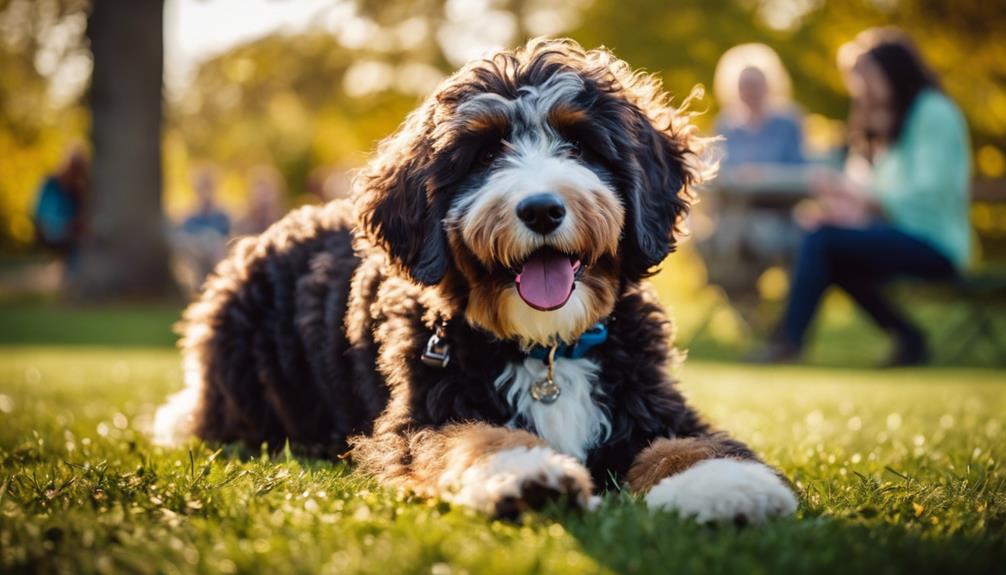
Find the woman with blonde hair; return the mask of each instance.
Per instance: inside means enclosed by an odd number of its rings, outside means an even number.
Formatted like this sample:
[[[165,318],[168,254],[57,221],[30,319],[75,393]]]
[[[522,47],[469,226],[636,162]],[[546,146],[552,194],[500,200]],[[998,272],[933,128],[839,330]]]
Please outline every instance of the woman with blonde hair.
[[[790,78],[777,53],[765,44],[744,44],[733,47],[722,56],[715,72],[714,89],[721,108],[716,127],[717,133],[724,137],[724,156],[721,162],[722,171],[729,177],[733,171],[758,166],[790,166],[803,163],[801,121],[797,111],[790,102]]]

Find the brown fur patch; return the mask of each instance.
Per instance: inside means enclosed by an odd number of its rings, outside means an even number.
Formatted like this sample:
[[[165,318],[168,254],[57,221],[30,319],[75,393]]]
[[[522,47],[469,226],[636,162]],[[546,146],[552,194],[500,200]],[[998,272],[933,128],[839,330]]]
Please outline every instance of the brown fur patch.
[[[673,439],[656,439],[644,450],[637,455],[627,475],[627,479],[631,490],[637,493],[645,492],[666,477],[682,472],[699,462],[708,459],[739,456],[730,441],[725,442],[714,435],[709,436]]]
[[[546,445],[542,439],[526,431],[520,430],[515,430],[483,424],[460,424],[445,428],[444,439],[448,443],[447,458],[454,464],[459,464],[466,467],[471,465],[480,459],[498,452],[519,447],[533,447]]]
[[[590,291],[592,295],[589,315],[595,319],[592,323],[611,314],[618,296],[620,271],[616,258],[610,258],[606,257],[595,263],[580,277],[578,289],[585,289]],[[590,326],[584,326],[584,331]]]
[[[495,334],[502,334],[504,330],[500,320],[500,311],[499,307],[502,299],[502,293],[506,288],[502,285],[486,277],[485,280],[472,284],[471,291],[467,307],[465,311],[466,318],[473,324]]]
[[[577,125],[589,121],[589,119],[586,111],[582,109],[566,103],[560,103],[553,107],[549,113],[549,123],[557,129],[561,130],[566,127]]]
[[[358,437],[354,439],[353,459],[369,472],[384,480],[397,485],[407,487],[421,495],[434,497],[439,495],[440,483],[445,473],[451,470],[463,470],[483,458],[504,450],[522,447],[544,446],[544,441],[527,431],[513,430],[481,423],[448,425],[438,430],[423,430],[407,436],[389,435],[382,439]],[[388,440],[402,442],[393,450],[389,450]],[[395,461],[388,461],[389,454],[397,454]]]
[[[573,215],[575,226],[574,240],[575,245],[568,246],[568,250],[594,261],[605,254],[616,255],[624,221],[624,210],[613,193],[607,190],[589,191],[562,186],[558,191],[564,202],[569,213]]]
[[[464,242],[476,257],[485,264],[490,265],[496,263],[509,267],[515,265],[518,255],[513,248],[516,243],[514,231],[522,224],[518,221],[515,214],[516,205],[513,197],[498,197],[486,201],[476,212],[463,219],[460,231]]]
[[[471,133],[492,133],[505,134],[508,127],[508,119],[504,114],[493,111],[486,111],[481,113],[466,114],[462,118],[463,124],[459,127],[465,131]]]

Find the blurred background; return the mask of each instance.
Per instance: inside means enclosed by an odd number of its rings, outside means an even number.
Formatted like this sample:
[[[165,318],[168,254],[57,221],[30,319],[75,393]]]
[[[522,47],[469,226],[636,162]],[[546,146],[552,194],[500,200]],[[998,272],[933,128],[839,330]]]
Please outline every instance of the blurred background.
[[[570,0],[0,0],[0,344],[172,345],[170,325],[234,236],[259,232],[291,208],[347,195],[350,171],[453,69],[493,48],[514,46],[535,35],[570,36],[586,47],[606,46],[632,65],[660,76],[669,92],[681,101],[698,85],[707,87],[708,96],[694,105],[703,133],[719,132],[745,65],[722,58],[734,46],[752,44],[772,47],[764,71],[802,127],[798,145],[806,162],[841,167],[851,100],[837,60],[839,48],[873,25],[896,25],[912,36],[948,95],[962,110],[969,129],[972,175],[970,213],[973,235],[967,286],[894,286],[934,342],[937,364],[998,365],[1005,357],[1002,271],[1006,266],[1006,46],[1006,7],[982,0]],[[743,358],[779,314],[789,286],[792,248],[778,232],[789,228],[797,201],[784,193],[760,195],[767,203],[752,208],[745,190],[732,189],[729,177],[721,187],[708,186],[707,199],[693,217],[691,239],[654,280],[678,322],[678,340],[694,356],[728,360]],[[871,365],[886,354],[889,343],[837,289],[828,298],[807,358],[824,366]],[[723,229],[744,232],[726,243]],[[778,181],[770,192],[795,187]],[[64,198],[58,189],[78,190]]]

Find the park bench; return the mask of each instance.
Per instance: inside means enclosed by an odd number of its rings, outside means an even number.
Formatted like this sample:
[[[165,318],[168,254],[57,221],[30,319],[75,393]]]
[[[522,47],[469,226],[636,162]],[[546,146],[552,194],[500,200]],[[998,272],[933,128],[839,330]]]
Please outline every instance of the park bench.
[[[706,229],[696,234],[697,248],[706,264],[709,282],[722,293],[722,304],[729,304],[752,333],[764,332],[766,326],[757,312],[761,299],[757,289],[758,279],[771,267],[790,269],[798,240],[794,241],[795,226],[791,218],[792,207],[808,196],[799,173],[787,174],[771,185],[725,180],[711,186],[706,195],[704,219]],[[957,361],[966,353],[982,346],[991,350],[997,363],[1006,363],[1006,336],[1000,334],[995,322],[997,317],[1006,317],[1006,199],[1006,180],[976,180],[973,185],[971,199],[976,218],[976,230],[986,263],[981,267],[970,270],[952,282],[901,281],[892,287],[904,298],[920,298],[951,302],[962,311],[958,319],[933,335],[939,359],[952,362]],[[704,332],[716,308],[710,310],[690,339],[694,340]],[[781,225],[772,238],[760,233],[759,229]]]
[[[966,354],[984,347],[992,352],[994,361],[998,364],[1006,364],[1006,334],[1001,334],[995,320],[1006,316],[1006,262],[1003,258],[1003,249],[1006,245],[1006,180],[978,180],[973,183],[971,198],[973,211],[979,211],[984,215],[975,218],[978,242],[985,252],[984,265],[967,271],[954,281],[922,287],[921,293],[951,301],[963,311],[958,320],[944,328],[943,333],[937,334],[938,348],[946,360],[952,362],[959,360]],[[988,238],[983,245],[980,238]]]

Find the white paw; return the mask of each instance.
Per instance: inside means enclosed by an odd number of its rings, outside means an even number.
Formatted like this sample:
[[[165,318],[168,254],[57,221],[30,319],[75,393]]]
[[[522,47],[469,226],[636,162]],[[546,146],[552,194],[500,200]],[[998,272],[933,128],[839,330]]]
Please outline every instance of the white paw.
[[[443,498],[455,504],[467,506],[499,517],[515,517],[526,510],[539,509],[549,502],[558,500],[582,508],[590,508],[591,482],[588,471],[576,459],[544,447],[520,447],[499,452],[489,456],[460,471],[445,473],[440,483]]]
[[[648,508],[675,511],[685,517],[691,517],[701,523],[719,522],[762,523],[772,517],[791,515],[797,507],[797,500],[786,484],[768,467],[757,462],[728,459],[712,459],[703,461],[680,473],[664,479],[650,490],[645,498]]]

